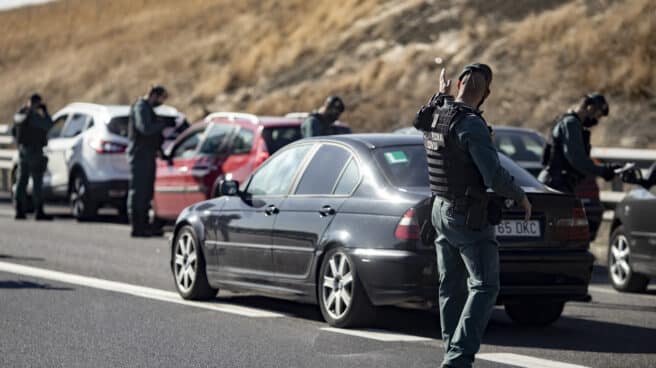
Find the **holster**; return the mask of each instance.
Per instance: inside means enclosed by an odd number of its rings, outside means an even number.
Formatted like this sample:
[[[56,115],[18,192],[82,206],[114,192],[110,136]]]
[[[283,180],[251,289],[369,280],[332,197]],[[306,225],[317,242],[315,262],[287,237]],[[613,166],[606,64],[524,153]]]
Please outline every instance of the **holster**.
[[[488,210],[489,196],[487,192],[474,189],[472,187],[468,187],[465,192],[465,196],[468,200],[468,205],[465,214],[465,222],[466,226],[473,230],[482,230],[488,221]]]

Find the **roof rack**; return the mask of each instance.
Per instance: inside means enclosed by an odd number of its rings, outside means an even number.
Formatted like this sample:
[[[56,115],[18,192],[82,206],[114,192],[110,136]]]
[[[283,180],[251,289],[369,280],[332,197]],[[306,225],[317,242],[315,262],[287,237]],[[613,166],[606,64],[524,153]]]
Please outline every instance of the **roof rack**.
[[[255,124],[259,124],[260,122],[259,118],[256,115],[247,113],[229,112],[215,112],[217,113],[212,113],[206,116],[204,120],[209,122],[211,120],[217,118],[222,118],[232,120],[241,119],[248,120]]]

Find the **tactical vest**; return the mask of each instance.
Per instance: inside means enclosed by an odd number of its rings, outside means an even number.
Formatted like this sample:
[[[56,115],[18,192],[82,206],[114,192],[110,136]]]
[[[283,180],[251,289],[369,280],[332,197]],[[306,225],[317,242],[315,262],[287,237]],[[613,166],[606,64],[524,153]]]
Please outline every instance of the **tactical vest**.
[[[555,130],[558,129],[558,125],[562,123],[565,118],[572,116],[578,120],[579,119],[577,115],[573,113],[567,113],[558,119],[554,127],[551,132],[550,141],[545,152],[547,158],[543,162],[549,174],[552,178],[556,178],[563,177],[566,181],[574,186],[584,178],[585,178],[585,174],[581,173],[574,168],[567,159],[564,152],[564,144],[562,140],[554,135]],[[584,148],[587,154],[590,154],[591,147],[589,131],[583,131]]]
[[[472,109],[447,102],[444,106],[436,108],[431,125],[429,130],[424,132],[424,143],[427,155],[430,184],[430,188],[433,195],[453,200],[464,198],[468,188],[476,192],[485,192],[484,180],[468,152],[461,149],[453,135],[453,129],[458,124],[469,114],[476,114]]]
[[[47,133],[32,124],[33,112],[25,110],[19,112],[27,115],[24,121],[15,125],[15,138],[18,145],[30,148],[41,148],[47,145]]]
[[[164,139],[162,134],[144,135],[136,128],[135,124],[137,109],[137,104],[142,103],[147,104],[147,113],[151,116],[149,120],[154,123],[157,119],[157,116],[152,108],[148,103],[141,99],[134,103],[130,108],[128,130],[128,137],[130,141],[128,152],[130,155],[134,155],[140,152],[146,153],[150,155],[155,155],[162,145]]]

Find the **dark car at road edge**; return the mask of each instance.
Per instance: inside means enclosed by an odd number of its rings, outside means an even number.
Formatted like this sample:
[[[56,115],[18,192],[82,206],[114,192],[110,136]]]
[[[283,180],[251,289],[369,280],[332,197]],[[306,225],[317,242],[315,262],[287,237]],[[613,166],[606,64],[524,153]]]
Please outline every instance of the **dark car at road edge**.
[[[384,134],[371,134],[307,139],[293,143],[276,153],[237,189],[237,182],[225,181],[221,186],[223,197],[198,203],[185,209],[177,220],[171,245],[171,265],[177,289],[186,299],[206,299],[214,297],[219,288],[234,291],[254,291],[260,294],[318,304],[326,321],[333,326],[346,327],[366,322],[375,306],[391,305],[432,307],[437,301],[436,259],[434,245],[419,240],[420,227],[430,214],[426,160],[421,137]],[[588,251],[588,225],[584,209],[575,197],[552,191],[504,156],[500,155],[502,164],[526,190],[535,209],[530,222],[522,226],[522,211],[512,206],[504,210],[504,221],[496,230],[500,241],[501,289],[498,301],[515,322],[532,325],[551,324],[560,317],[565,301],[589,301],[587,290],[594,258]]]

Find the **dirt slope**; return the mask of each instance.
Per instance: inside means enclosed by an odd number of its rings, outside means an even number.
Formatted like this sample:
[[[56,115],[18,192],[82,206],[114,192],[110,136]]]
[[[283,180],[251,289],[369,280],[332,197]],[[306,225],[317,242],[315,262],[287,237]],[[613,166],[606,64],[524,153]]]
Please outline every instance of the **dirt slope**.
[[[416,110],[436,89],[438,56],[454,75],[468,61],[476,60],[490,63],[496,72],[492,95],[484,110],[491,123],[520,125],[545,130],[552,118],[588,91],[599,90],[609,95],[612,116],[593,135],[596,144],[656,148],[656,2],[650,0],[540,0],[507,1],[497,0],[408,0],[404,1],[346,0],[338,2],[295,0],[276,1],[176,0],[63,0],[40,6],[0,12],[0,121],[9,121],[15,109],[30,91],[39,90],[49,99],[52,110],[74,100],[129,104],[151,82],[165,83],[174,93],[170,102],[185,111],[195,120],[208,111],[234,110],[273,114],[312,109],[328,94],[337,93],[346,99],[349,111],[345,117],[357,131],[387,130],[409,124]]]

